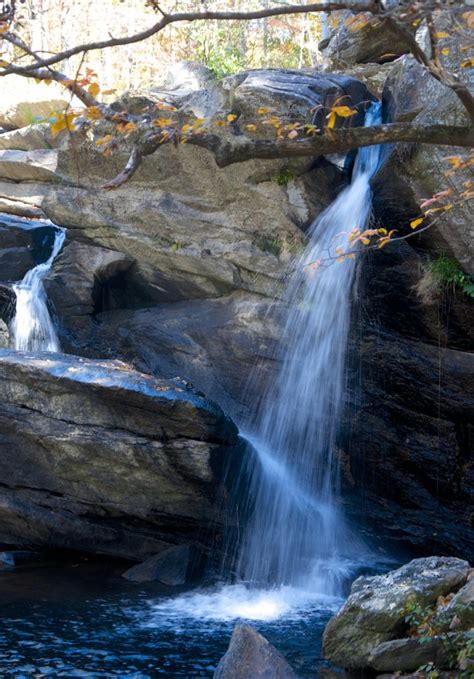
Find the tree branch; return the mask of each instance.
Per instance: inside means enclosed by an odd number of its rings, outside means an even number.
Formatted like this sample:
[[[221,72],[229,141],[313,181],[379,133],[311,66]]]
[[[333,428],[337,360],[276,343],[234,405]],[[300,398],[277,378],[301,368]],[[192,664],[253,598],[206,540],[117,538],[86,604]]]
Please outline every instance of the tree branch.
[[[187,138],[186,143],[204,148],[212,152],[219,167],[225,167],[232,164],[252,159],[274,159],[304,157],[316,157],[329,154],[346,152],[352,149],[378,144],[388,144],[398,142],[405,142],[474,148],[474,128],[443,125],[416,125],[409,123],[396,123],[369,127],[364,127],[326,131],[324,135],[301,139],[252,139],[242,136],[229,138],[210,133],[201,133]],[[168,135],[164,140],[162,132],[150,132],[135,144],[124,170],[113,179],[105,184],[102,188],[115,189],[130,179],[139,167],[144,157],[153,153],[161,146],[171,140]]]
[[[49,58],[36,61],[28,66],[16,66],[10,65],[0,72],[0,77],[11,74],[26,75],[33,69],[43,68],[60,62],[78,54],[118,46],[128,45],[148,39],[163,30],[168,25],[179,22],[208,21],[247,21],[285,15],[291,15],[304,13],[327,12],[327,13],[347,9],[357,13],[368,12],[379,15],[381,9],[380,5],[374,1],[370,0],[366,3],[338,2],[314,3],[303,5],[288,5],[253,11],[224,11],[184,12],[164,15],[160,20],[148,29],[132,35],[100,41],[85,43],[63,51]]]

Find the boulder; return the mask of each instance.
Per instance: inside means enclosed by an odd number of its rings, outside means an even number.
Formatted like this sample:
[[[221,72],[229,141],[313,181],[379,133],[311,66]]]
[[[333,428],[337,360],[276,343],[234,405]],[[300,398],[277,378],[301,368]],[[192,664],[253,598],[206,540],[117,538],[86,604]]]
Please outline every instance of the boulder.
[[[122,574],[122,577],[131,582],[139,583],[155,581],[159,582],[165,585],[174,587],[192,583],[200,573],[200,567],[202,563],[202,554],[192,546],[188,545],[181,545],[167,548],[158,554],[152,556],[142,563],[132,567]]]
[[[168,381],[137,372],[120,362],[82,359],[71,355],[49,354],[32,354],[0,350],[0,475],[3,481],[0,493],[0,542],[20,546],[72,549],[140,560],[162,551],[165,546],[187,542],[191,531],[203,543],[210,539],[210,533],[220,529],[223,519],[223,479],[226,467],[240,452],[236,428],[217,406],[180,380]]]
[[[338,614],[330,620],[325,630],[323,640],[323,656],[335,664],[348,669],[358,669],[370,666],[370,658],[380,644],[400,638],[406,630],[405,609],[409,602],[425,607],[435,604],[438,597],[447,595],[463,586],[467,579],[470,569],[469,563],[460,559],[449,557],[429,557],[414,560],[402,567],[385,575],[370,577],[360,577],[352,584],[350,596]]]
[[[414,671],[421,667],[431,663],[438,669],[449,669],[453,661],[453,650],[467,642],[469,638],[467,634],[450,633],[443,635],[438,635],[421,638],[408,638],[389,641],[383,643],[374,648],[368,660],[368,665],[378,672],[401,672]]]
[[[297,679],[296,675],[281,654],[261,635],[248,625],[238,624],[234,629],[227,652],[220,661],[214,673],[214,679]]]
[[[473,572],[471,572],[469,580],[452,598],[446,605],[441,605],[433,618],[433,624],[436,628],[445,631],[452,629],[459,631],[464,630],[468,630],[474,628],[474,581]]]
[[[381,64],[392,61],[408,51],[408,49],[390,29],[383,20],[368,13],[360,13],[356,15],[350,12],[343,11],[334,15],[331,20],[335,22],[334,28],[324,42],[322,48],[328,70],[351,67],[355,64],[366,63],[376,63]]]

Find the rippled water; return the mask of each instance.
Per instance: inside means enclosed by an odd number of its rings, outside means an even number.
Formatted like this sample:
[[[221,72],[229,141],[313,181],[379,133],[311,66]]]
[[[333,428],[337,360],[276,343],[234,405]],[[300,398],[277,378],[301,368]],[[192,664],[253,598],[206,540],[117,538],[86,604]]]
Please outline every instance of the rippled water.
[[[220,657],[225,653],[236,620],[247,620],[283,653],[302,678],[315,677],[320,660],[321,635],[325,624],[340,604],[339,600],[302,597],[298,606],[297,594],[288,587],[281,592],[249,592],[241,585],[170,594],[153,585],[133,585],[119,578],[126,566],[112,568],[104,564],[83,562],[79,564],[65,564],[60,567],[31,567],[15,572],[0,572],[0,677],[97,677],[174,678],[211,677]]]

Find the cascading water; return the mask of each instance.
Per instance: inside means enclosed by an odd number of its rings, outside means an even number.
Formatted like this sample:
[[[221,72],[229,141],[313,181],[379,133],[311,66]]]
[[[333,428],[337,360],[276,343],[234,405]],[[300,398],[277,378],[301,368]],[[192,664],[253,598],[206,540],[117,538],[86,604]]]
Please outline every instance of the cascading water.
[[[371,212],[371,195],[370,180],[378,168],[380,160],[380,147],[368,147],[359,151],[350,184],[316,220],[309,230],[309,245],[296,265],[284,298],[289,308],[283,335],[283,364],[276,384],[264,400],[257,416],[253,434],[249,437],[258,457],[252,476],[253,511],[241,549],[238,571],[245,582],[261,585],[291,585],[330,594],[339,594],[340,576],[344,576],[344,556],[350,556],[358,549],[338,508],[338,463],[335,446],[345,387],[344,368],[350,316],[350,300],[356,262],[352,257],[336,263],[339,252],[346,252],[349,246],[348,235],[354,229],[364,230]],[[366,127],[381,121],[381,105],[373,103],[366,114]]]
[[[263,400],[247,438],[254,448],[253,467],[250,471],[251,482],[248,491],[251,516],[240,544],[237,567],[238,583],[211,590],[190,592],[177,598],[155,602],[151,619],[145,624],[153,628],[195,620],[213,620],[223,625],[237,618],[264,621],[283,619],[281,631],[304,620],[317,629],[340,606],[343,582],[354,572],[354,567],[369,559],[368,549],[351,534],[338,507],[338,463],[335,446],[345,387],[344,368],[350,316],[350,301],[357,259],[350,257],[336,263],[340,247],[346,252],[349,246],[348,235],[354,228],[364,230],[371,212],[371,179],[382,161],[380,147],[368,147],[359,151],[350,184],[311,226],[307,250],[296,264],[285,294],[287,314],[282,345],[286,349],[277,383]],[[381,105],[373,103],[366,112],[365,125],[370,126],[381,122]]]
[[[14,285],[13,289],[16,296],[16,312],[11,324],[11,331],[14,349],[24,351],[48,351],[53,352],[60,351],[60,346],[56,331],[48,310],[46,294],[43,283],[63,245],[65,238],[65,230],[50,223],[51,227],[54,228],[54,241],[51,253],[48,259],[27,272],[22,281]]]

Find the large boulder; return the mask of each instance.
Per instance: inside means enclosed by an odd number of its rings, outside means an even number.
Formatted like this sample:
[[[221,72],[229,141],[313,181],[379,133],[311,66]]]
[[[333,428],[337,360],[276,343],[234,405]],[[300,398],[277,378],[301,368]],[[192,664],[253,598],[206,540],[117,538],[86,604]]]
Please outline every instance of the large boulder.
[[[408,605],[418,605],[422,608],[434,605],[440,596],[445,596],[463,586],[466,582],[470,572],[469,563],[460,559],[445,557],[428,557],[414,560],[402,567],[385,575],[370,577],[359,577],[352,585],[350,596],[338,614],[330,620],[324,632],[323,647],[324,656],[333,663],[349,669],[358,669],[376,665],[382,669],[387,669],[382,659],[382,652],[371,660],[373,652],[383,643],[402,638],[407,630],[407,624],[405,620]],[[383,646],[387,658],[393,647]],[[417,647],[416,652],[422,653]]]
[[[214,679],[297,679],[296,675],[284,658],[262,635],[248,625],[238,624],[235,628],[227,652],[220,661],[214,673]]]
[[[0,350],[0,475],[3,480],[0,495],[0,542],[19,546],[72,549],[124,557],[139,560],[160,552],[166,545],[187,543],[191,534],[205,544],[211,532],[219,529],[225,495],[222,482],[227,466],[239,453],[236,427],[217,407],[180,380],[166,381],[133,371],[125,363],[83,359],[69,355],[24,353]]]

